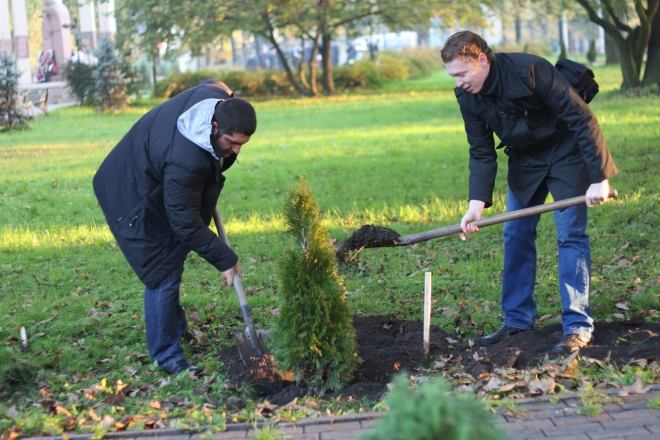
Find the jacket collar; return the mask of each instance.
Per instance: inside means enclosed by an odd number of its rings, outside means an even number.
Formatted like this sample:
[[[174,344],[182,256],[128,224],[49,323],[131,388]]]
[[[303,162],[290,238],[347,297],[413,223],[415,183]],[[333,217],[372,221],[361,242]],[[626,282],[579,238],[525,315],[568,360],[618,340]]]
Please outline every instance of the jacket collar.
[[[508,55],[504,53],[494,54],[494,59],[491,64],[491,68],[484,85],[483,91],[480,94],[489,96],[502,97],[509,99],[515,99],[533,95],[529,88],[520,77],[517,67]]]

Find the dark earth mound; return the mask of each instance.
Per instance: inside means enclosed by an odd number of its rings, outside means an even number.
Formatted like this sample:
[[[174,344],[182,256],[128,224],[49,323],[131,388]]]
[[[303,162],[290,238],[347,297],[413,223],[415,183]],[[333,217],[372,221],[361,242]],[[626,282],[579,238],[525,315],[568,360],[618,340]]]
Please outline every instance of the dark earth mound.
[[[548,350],[562,338],[561,326],[557,324],[521,333],[493,346],[481,347],[477,344],[472,347],[437,328],[431,327],[430,359],[425,359],[422,347],[422,322],[401,320],[391,316],[355,316],[354,321],[358,343],[359,355],[362,361],[356,372],[355,379],[337,395],[357,399],[375,399],[382,395],[393,375],[400,371],[412,371],[432,365],[435,359],[442,358],[446,369],[455,368],[459,365],[476,376],[481,372],[503,367],[526,368],[542,363]],[[581,351],[581,356],[609,361],[620,366],[636,359],[656,360],[660,351],[660,324],[640,322],[621,322],[596,324],[594,339],[590,345]],[[304,394],[304,389],[274,373],[268,359],[257,360],[247,369],[234,346],[220,352],[220,358],[229,374],[230,381],[237,385],[250,384],[259,396],[274,404],[283,405]],[[438,368],[435,362],[434,369]]]
[[[396,245],[396,240],[400,237],[399,233],[389,228],[372,225],[363,225],[346,240],[341,245],[336,252],[338,259],[343,260],[349,251],[358,250],[370,247],[387,247]]]

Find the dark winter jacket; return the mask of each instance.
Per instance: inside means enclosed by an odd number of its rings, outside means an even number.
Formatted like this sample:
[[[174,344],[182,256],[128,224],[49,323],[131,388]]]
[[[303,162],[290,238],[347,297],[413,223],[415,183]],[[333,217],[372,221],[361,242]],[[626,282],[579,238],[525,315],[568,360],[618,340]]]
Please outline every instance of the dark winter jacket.
[[[527,205],[540,186],[545,184],[556,200],[584,194],[590,184],[600,182],[616,174],[617,169],[605,143],[595,116],[586,103],[580,98],[567,81],[547,60],[530,54],[518,53],[501,53],[494,56],[488,76],[480,93],[470,94],[457,87],[456,94],[464,121],[470,149],[469,199],[483,201],[490,207],[497,167],[493,133],[497,134],[509,158],[508,184],[522,204]]]
[[[227,94],[216,85],[209,83],[188,89],[150,111],[137,122],[105,159],[93,179],[94,190],[110,228],[127,260],[142,282],[148,287],[154,288],[181,263],[189,251],[193,250],[222,272],[237,264],[237,256],[208,226],[225,178],[221,173],[233,164],[235,156],[219,160],[222,156],[216,152],[207,140],[205,148],[183,136],[176,122],[182,114],[189,115],[202,106],[207,109],[205,126],[196,128],[200,134],[210,136],[210,118],[214,102],[228,98]],[[186,111],[198,104],[193,111]]]

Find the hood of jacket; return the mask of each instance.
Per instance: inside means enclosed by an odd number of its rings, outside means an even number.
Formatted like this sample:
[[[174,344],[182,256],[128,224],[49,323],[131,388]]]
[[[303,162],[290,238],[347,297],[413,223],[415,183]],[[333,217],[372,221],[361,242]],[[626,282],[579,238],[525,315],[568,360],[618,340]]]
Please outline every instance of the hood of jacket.
[[[215,109],[216,104],[223,99],[204,99],[191,107],[179,116],[177,120],[177,129],[183,136],[210,154],[215,160],[219,160],[210,141],[212,126],[211,124]]]

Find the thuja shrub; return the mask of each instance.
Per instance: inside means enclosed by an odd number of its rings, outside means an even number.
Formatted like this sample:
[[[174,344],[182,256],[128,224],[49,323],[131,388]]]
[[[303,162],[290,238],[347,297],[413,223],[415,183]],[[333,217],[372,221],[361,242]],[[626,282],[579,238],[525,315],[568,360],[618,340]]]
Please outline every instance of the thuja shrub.
[[[281,369],[291,371],[299,383],[318,393],[342,388],[351,378],[358,361],[355,334],[345,286],[338,272],[334,251],[326,230],[321,223],[320,210],[305,178],[301,177],[297,185],[291,192],[285,207],[285,219],[288,230],[295,239],[295,245],[286,252],[280,263],[279,282],[279,295],[280,311],[274,331],[271,347],[277,366]]]
[[[110,113],[122,110],[127,106],[128,99],[127,92],[127,83],[123,71],[123,64],[114,44],[110,40],[104,39],[99,46],[97,53],[98,63],[93,72],[94,88],[94,102],[98,110],[103,112]]]
[[[19,72],[17,71],[14,59],[6,53],[0,51],[0,131],[6,131],[17,128],[26,128],[28,121],[31,117],[23,104],[23,98],[18,87]]]
[[[486,409],[472,394],[452,392],[450,385],[440,378],[424,379],[414,388],[410,386],[408,378],[404,375],[400,375],[394,381],[392,389],[385,402],[389,410],[378,422],[374,431],[360,436],[358,440],[434,440],[438,439],[457,440],[489,440],[504,439],[503,433],[494,427],[492,415]]]

